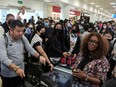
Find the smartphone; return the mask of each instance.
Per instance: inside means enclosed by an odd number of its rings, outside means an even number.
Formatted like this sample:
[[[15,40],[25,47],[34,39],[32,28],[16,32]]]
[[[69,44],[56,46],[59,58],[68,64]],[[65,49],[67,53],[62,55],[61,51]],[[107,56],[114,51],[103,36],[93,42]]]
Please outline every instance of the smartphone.
[[[80,71],[80,69],[73,69],[73,72],[79,73]]]

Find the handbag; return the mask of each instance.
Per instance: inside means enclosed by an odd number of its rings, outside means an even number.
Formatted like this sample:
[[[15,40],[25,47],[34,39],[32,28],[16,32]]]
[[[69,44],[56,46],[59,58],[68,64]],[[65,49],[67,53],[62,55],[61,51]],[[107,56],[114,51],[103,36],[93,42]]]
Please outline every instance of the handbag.
[[[60,61],[61,64],[66,64],[68,66],[73,66],[74,62],[75,64],[76,58],[72,57],[74,56],[68,56],[70,57],[65,57],[67,58],[63,57],[61,58]]]

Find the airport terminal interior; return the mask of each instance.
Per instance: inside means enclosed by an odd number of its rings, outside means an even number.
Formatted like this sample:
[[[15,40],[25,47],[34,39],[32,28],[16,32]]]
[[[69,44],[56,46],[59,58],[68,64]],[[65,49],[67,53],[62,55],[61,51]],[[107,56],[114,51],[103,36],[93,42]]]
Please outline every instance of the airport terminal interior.
[[[0,0],[0,87],[116,87],[116,0]]]

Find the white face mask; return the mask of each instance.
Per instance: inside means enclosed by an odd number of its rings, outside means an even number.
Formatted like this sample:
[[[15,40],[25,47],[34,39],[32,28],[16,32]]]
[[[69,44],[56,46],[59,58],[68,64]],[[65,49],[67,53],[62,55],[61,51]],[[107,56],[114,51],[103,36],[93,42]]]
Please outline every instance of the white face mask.
[[[108,26],[103,26],[104,29],[108,28],[106,27]]]
[[[97,27],[95,24],[94,27]]]
[[[54,28],[54,25],[52,23],[51,27]]]
[[[29,25],[29,28],[33,28],[33,25]]]
[[[83,20],[81,23],[82,24],[84,24]]]

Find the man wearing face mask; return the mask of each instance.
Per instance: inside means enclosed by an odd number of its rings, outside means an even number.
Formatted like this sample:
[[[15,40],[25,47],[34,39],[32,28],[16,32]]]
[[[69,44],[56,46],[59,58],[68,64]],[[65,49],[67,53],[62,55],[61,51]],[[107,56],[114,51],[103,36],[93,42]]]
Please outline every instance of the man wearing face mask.
[[[1,26],[3,27],[4,31],[4,33],[6,33],[11,29],[9,27],[11,22],[14,20],[15,20],[15,18],[13,14],[7,14],[6,19],[6,20]]]
[[[45,45],[48,39],[49,34],[53,31],[52,30],[50,26],[50,23],[48,18],[45,18],[44,20],[45,32],[42,36],[43,42],[44,46]]]
[[[24,34],[28,40],[30,42],[33,32],[34,32],[33,27],[33,23],[29,23],[27,28],[26,29]]]

